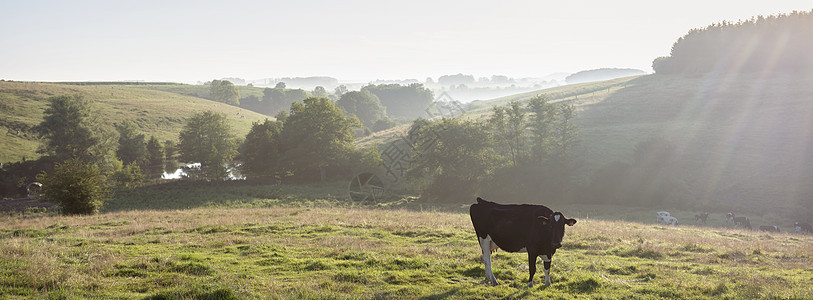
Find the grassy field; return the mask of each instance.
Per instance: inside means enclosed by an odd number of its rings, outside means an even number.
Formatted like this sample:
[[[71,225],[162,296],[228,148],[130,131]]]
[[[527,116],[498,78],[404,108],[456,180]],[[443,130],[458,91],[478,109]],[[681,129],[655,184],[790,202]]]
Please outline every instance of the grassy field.
[[[567,85],[513,95],[484,101],[474,101],[466,106],[466,113],[463,117],[469,117],[487,115],[491,114],[493,106],[505,105],[513,101],[517,101],[521,103],[525,103],[533,97],[541,94],[545,94],[551,103],[572,103],[578,106],[583,106],[599,102],[615,92],[630,85],[630,82],[642,76],[633,76],[604,81]]]
[[[813,239],[805,236],[691,226],[665,227],[649,223],[603,220],[602,211],[607,218],[654,219],[654,213],[646,210],[572,205],[554,206],[580,222],[569,229],[563,247],[554,258],[551,287],[545,288],[538,273],[534,289],[525,287],[528,269],[526,255],[498,252],[494,259],[494,272],[501,284],[495,287],[487,286],[477,244],[464,204],[435,207],[408,201],[399,208],[383,209],[378,206],[349,205],[339,196],[342,182],[313,187],[254,186],[210,189],[245,193],[244,198],[185,201],[189,209],[128,210],[152,203],[132,203],[95,216],[73,217],[51,216],[4,216],[0,223],[0,298],[149,298],[264,299],[385,298],[467,299],[518,298],[571,299],[575,298],[640,299],[808,299],[813,297],[813,269],[808,262],[813,254]],[[160,189],[135,191],[162,200]],[[132,195],[115,201],[133,202]],[[278,194],[272,198],[264,198],[262,194]],[[196,193],[185,198],[199,198]]]
[[[116,123],[126,119],[134,121],[147,136],[154,135],[161,140],[176,140],[186,118],[197,112],[209,110],[225,114],[230,121],[236,134],[243,136],[249,131],[252,122],[268,118],[263,115],[236,107],[203,99],[172,93],[141,88],[134,86],[98,85],[67,85],[25,82],[15,82],[1,81],[0,86],[0,162],[14,162],[26,157],[30,159],[37,157],[36,150],[41,143],[32,128],[42,121],[44,111],[47,107],[47,97],[69,94],[79,94],[95,102],[94,106],[105,122]]]
[[[342,195],[344,182],[311,186],[203,186],[198,193],[190,194],[191,188],[141,188],[116,197],[100,215],[76,217],[37,215],[5,215],[0,221],[0,298],[191,299],[275,299],[375,298],[482,299],[506,298],[545,299],[806,299],[813,297],[813,267],[808,263],[813,253],[813,237],[790,234],[769,234],[716,227],[666,227],[654,224],[654,209],[564,204],[550,206],[580,221],[567,229],[564,245],[553,259],[552,286],[545,289],[538,272],[534,288],[527,288],[527,255],[498,252],[494,257],[494,272],[501,285],[487,287],[477,244],[464,204],[434,205],[413,200],[395,201],[393,205],[352,205]],[[179,205],[158,206],[150,210],[134,209],[171,201],[173,191],[187,194],[174,196]],[[710,226],[722,225],[722,219],[713,213]],[[692,212],[672,212],[683,220]]]
[[[133,86],[136,88],[152,90],[163,91],[183,95],[201,98],[209,98],[210,94],[209,85],[191,85],[187,84],[167,85],[148,85],[141,85]],[[236,86],[239,92],[240,98],[243,98],[251,96],[255,96],[262,99],[263,95],[263,90],[266,88],[242,86]]]

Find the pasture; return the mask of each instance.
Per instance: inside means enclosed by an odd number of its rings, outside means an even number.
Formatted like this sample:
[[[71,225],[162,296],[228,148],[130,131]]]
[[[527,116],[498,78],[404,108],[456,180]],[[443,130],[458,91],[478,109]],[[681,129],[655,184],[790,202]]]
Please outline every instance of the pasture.
[[[93,108],[104,124],[116,124],[126,119],[133,121],[146,136],[155,135],[160,141],[176,140],[187,118],[197,112],[209,110],[226,115],[236,135],[243,137],[250,130],[252,122],[259,121],[269,117],[234,106],[189,96],[174,93],[148,89],[134,85],[74,85],[45,83],[0,81],[0,162],[11,162],[20,161],[24,156],[28,159],[36,159],[41,155],[35,152],[42,142],[33,127],[43,121],[44,111],[48,105],[48,98],[52,96],[77,94],[94,101]],[[166,88],[173,87],[167,84]]]
[[[103,214],[92,216],[4,215],[0,223],[0,298],[149,298],[153,299],[180,298],[236,299],[413,298],[446,299],[496,298],[559,299],[587,298],[626,299],[634,298],[659,299],[808,299],[813,297],[813,268],[809,263],[813,250],[812,237],[785,233],[773,234],[716,227],[664,226],[654,224],[654,209],[566,204],[548,205],[580,221],[568,229],[562,247],[553,260],[551,287],[545,288],[538,273],[533,288],[527,288],[527,255],[498,251],[493,257],[493,268],[500,285],[487,287],[476,238],[464,204],[435,205],[408,198],[375,205],[355,205],[345,202],[341,182],[310,186],[203,187],[199,193],[171,194],[184,191],[180,185],[166,190],[158,186],[134,190],[110,201]],[[685,224],[692,212],[672,211]],[[718,213],[709,217],[710,226],[723,225]],[[154,202],[181,202],[148,209]],[[763,221],[754,216],[755,225]]]

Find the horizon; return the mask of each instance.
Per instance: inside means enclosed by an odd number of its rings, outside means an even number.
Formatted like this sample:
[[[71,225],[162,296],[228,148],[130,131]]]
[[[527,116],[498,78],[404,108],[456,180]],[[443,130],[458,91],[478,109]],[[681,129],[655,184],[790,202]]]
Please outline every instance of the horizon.
[[[268,78],[325,76],[348,82],[437,78],[443,75],[466,74],[476,78],[502,75],[514,78],[538,78],[557,73],[569,73],[602,68],[630,68],[652,73],[651,64],[656,57],[669,55],[672,44],[691,30],[724,21],[746,20],[759,15],[764,16],[811,10],[813,6],[805,1],[777,1],[768,3],[710,2],[650,3],[645,1],[556,3],[552,4],[512,1],[496,6],[485,1],[437,3],[422,0],[397,4],[361,0],[338,3],[320,1],[257,3],[250,1],[168,3],[148,0],[137,5],[99,1],[29,3],[22,0],[0,3],[0,63],[0,79],[20,81],[149,81],[193,83],[231,77],[252,80]]]

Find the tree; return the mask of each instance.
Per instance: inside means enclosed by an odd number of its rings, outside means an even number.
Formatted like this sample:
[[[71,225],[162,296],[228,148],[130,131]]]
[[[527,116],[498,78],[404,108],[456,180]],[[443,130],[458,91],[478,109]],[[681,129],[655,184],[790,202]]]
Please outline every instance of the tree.
[[[295,174],[299,172],[306,172],[310,170],[318,170],[321,181],[326,179],[326,172],[328,167],[338,165],[350,155],[355,149],[353,133],[353,129],[362,126],[356,117],[346,117],[338,107],[326,98],[308,98],[300,102],[296,102],[291,105],[290,114],[285,121],[282,131],[283,149],[285,165],[287,169]]]
[[[305,91],[301,89],[290,89],[285,91],[284,100],[284,102],[281,108],[290,107],[291,104],[295,102],[301,101],[309,97],[308,92]]]
[[[115,127],[119,134],[118,144],[119,143],[118,149],[116,152],[117,157],[121,160],[124,165],[128,165],[134,163],[140,166],[144,166],[146,157],[146,152],[145,135],[138,133],[138,126],[130,120],[125,120]]]
[[[498,145],[501,145],[506,148],[513,166],[517,166],[525,161],[527,155],[526,142],[527,137],[526,132],[526,118],[525,114],[522,110],[520,103],[516,101],[511,101],[507,107],[493,107],[493,112],[492,116],[489,120],[490,125],[495,131],[495,136]]]
[[[165,159],[165,154],[160,141],[154,136],[151,136],[146,145],[146,162],[145,167],[148,178],[160,178],[163,172],[163,167]]]
[[[548,100],[547,95],[537,95],[528,101],[528,108],[532,114],[529,124],[531,149],[531,156],[533,160],[540,163],[544,163],[548,158],[549,154],[552,150],[552,136],[554,123],[556,119],[556,106],[547,102]]]
[[[56,162],[65,161],[72,158],[77,158],[84,162],[92,164],[99,168],[103,173],[108,174],[114,171],[118,163],[115,154],[117,137],[116,132],[97,119],[100,114],[93,112],[90,100],[83,99],[81,95],[63,95],[49,98],[49,106],[44,112],[44,120],[36,127],[45,139],[45,144],[37,152],[54,156]]]
[[[138,164],[131,163],[116,171],[112,174],[111,178],[120,186],[128,188],[134,188],[141,184],[144,180],[144,176],[141,169]]]
[[[394,121],[386,117],[385,118],[377,120],[372,126],[370,129],[374,132],[376,132],[388,129],[393,127],[397,125]]]
[[[286,87],[286,86],[285,82],[278,82],[277,84],[276,82],[275,89],[285,89]]]
[[[108,191],[105,185],[105,178],[97,167],[91,164],[83,162],[80,158],[73,158],[58,164],[52,173],[42,173],[37,176],[37,180],[43,184],[43,193],[46,198],[56,202],[61,206],[62,213],[66,215],[85,214],[93,214],[97,213],[103,204],[103,200],[107,195]]]
[[[177,153],[177,148],[175,142],[171,140],[167,140],[164,142],[164,146],[163,148],[165,156],[165,160],[167,161],[174,160]]]
[[[569,161],[574,154],[574,150],[579,142],[578,138],[579,134],[578,128],[574,122],[576,109],[574,104],[566,104],[558,107],[556,118],[557,123],[554,128],[553,143],[554,141],[554,154],[558,160],[565,161]]]
[[[318,97],[327,98],[329,95],[324,87],[320,86],[316,86],[313,91],[312,96],[314,97]]]
[[[338,85],[334,90],[334,95],[338,96],[336,97],[341,97],[343,94],[348,92],[348,88],[344,85]]]
[[[464,200],[470,200],[477,191],[478,185],[492,173],[496,166],[501,165],[502,159],[494,149],[494,142],[493,135],[485,123],[468,120],[446,119],[431,123],[418,119],[413,124],[413,128],[409,132],[417,132],[414,154],[414,160],[407,173],[409,178],[424,178],[429,175],[435,178],[426,191],[429,196],[447,201]]]
[[[434,98],[432,91],[426,88],[421,83],[414,83],[407,86],[403,86],[396,84],[369,85],[361,88],[376,95],[391,117],[396,117],[415,118],[426,114],[426,109],[431,105]]]
[[[210,85],[210,92],[211,96],[214,101],[222,102],[228,104],[235,105],[239,105],[239,91],[236,86],[233,85],[233,83],[227,80],[213,80]]]
[[[287,106],[285,103],[285,92],[284,88],[266,88],[263,90],[262,107],[261,112],[267,115],[272,115],[280,111],[284,110]]]
[[[248,178],[262,178],[277,177],[280,173],[279,163],[282,125],[282,122],[265,119],[262,123],[258,122],[254,122],[250,131],[247,135],[243,144],[240,149],[240,156],[242,160],[242,172]]]
[[[237,155],[238,141],[231,128],[225,115],[209,111],[194,114],[186,123],[180,133],[179,140],[180,159],[186,162],[200,162],[201,179],[218,180],[226,179],[228,175],[226,165]]]
[[[365,127],[371,127],[377,121],[386,118],[386,113],[385,109],[381,104],[378,97],[368,91],[352,91],[344,94],[341,97],[336,103],[342,110],[349,114],[357,117]]]
[[[288,117],[289,117],[289,113],[287,111],[283,110],[281,111],[280,111],[274,116],[276,120],[280,122],[285,123]]]

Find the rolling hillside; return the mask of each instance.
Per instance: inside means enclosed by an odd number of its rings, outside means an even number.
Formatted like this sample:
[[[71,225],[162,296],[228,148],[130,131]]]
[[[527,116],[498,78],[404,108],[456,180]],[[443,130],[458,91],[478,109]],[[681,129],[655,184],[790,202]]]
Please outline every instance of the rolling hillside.
[[[813,194],[813,186],[809,179],[813,172],[813,95],[813,77],[800,77],[777,75],[747,74],[729,77],[711,75],[692,77],[677,75],[649,75],[630,81],[628,86],[593,104],[584,105],[579,117],[588,164],[594,166],[615,161],[631,161],[635,144],[649,138],[663,139],[673,146],[677,167],[666,171],[683,182],[688,190],[700,204],[728,205],[733,209],[764,207],[793,209],[804,203],[810,204]]]
[[[135,122],[147,136],[154,135],[161,140],[176,140],[186,118],[196,112],[210,110],[225,114],[232,122],[233,128],[238,135],[244,135],[249,131],[252,122],[264,119],[267,116],[233,106],[194,97],[130,86],[104,85],[68,85],[26,82],[18,82],[0,81],[0,162],[15,162],[25,157],[29,159],[38,157],[36,150],[41,144],[32,128],[40,123],[48,103],[47,99],[52,96],[67,94],[80,94],[95,101],[95,109],[101,113],[105,122],[116,123],[127,118]]]
[[[473,103],[467,117],[482,117],[490,113],[490,107],[516,100],[522,102],[537,94],[548,94],[552,102],[572,103],[578,106],[577,122],[580,127],[585,164],[583,178],[587,178],[592,171],[614,162],[631,163],[636,144],[651,138],[663,140],[672,146],[677,167],[660,171],[682,183],[683,192],[699,207],[715,207],[735,210],[758,211],[760,207],[800,215],[799,207],[808,207],[813,197],[813,184],[809,179],[813,173],[813,111],[813,76],[746,74],[722,77],[718,74],[701,76],[667,75],[650,75],[560,87]]]

